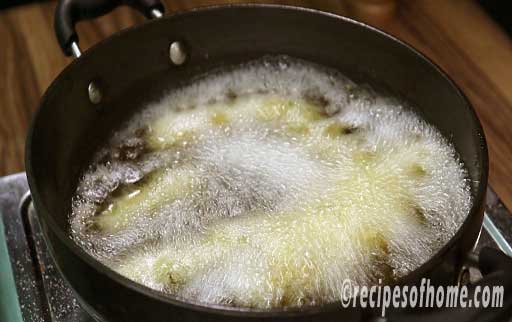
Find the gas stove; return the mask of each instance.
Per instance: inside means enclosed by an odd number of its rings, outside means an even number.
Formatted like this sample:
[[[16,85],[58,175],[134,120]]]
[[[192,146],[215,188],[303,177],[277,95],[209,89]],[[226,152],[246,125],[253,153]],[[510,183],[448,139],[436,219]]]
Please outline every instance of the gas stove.
[[[40,225],[29,195],[25,173],[20,173],[0,178],[0,321],[4,322],[92,322],[97,320],[81,308],[73,292],[61,276],[50,255],[46,244],[43,238]],[[493,191],[489,189],[487,196],[486,211],[483,228],[479,240],[476,246],[476,251],[485,246],[495,247],[512,256],[512,215],[505,207]],[[478,271],[470,269],[470,280],[478,279],[479,275]]]
[[[32,206],[25,174],[21,173],[0,178],[0,286],[0,321],[13,322],[91,322],[96,321],[80,307],[72,291],[61,276],[51,257],[42,235],[37,216]]]

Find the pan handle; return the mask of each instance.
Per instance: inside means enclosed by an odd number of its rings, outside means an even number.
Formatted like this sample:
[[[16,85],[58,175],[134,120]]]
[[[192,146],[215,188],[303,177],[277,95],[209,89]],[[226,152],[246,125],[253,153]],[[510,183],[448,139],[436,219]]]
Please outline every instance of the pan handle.
[[[56,34],[60,47],[67,56],[73,55],[76,59],[82,54],[78,46],[78,36],[75,30],[75,24],[80,21],[95,18],[107,14],[119,6],[124,5],[130,6],[141,12],[147,18],[157,18],[161,17],[164,11],[164,7],[159,0],[59,0],[56,8],[54,25]]]

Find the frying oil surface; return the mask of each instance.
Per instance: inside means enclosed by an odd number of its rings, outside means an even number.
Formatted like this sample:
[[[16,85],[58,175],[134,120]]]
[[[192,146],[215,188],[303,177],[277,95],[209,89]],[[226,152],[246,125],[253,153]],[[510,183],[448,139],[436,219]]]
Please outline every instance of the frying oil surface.
[[[202,302],[260,308],[291,307],[331,302],[338,300],[343,280],[347,277],[360,284],[371,284],[380,278],[390,281],[403,276],[423,263],[453,235],[469,211],[470,193],[464,170],[453,149],[436,130],[402,107],[396,99],[380,96],[334,72],[306,62],[286,57],[272,57],[249,63],[231,70],[205,76],[151,104],[113,137],[109,145],[97,154],[96,159],[79,183],[70,218],[72,238],[93,256],[128,278],[161,291]]]

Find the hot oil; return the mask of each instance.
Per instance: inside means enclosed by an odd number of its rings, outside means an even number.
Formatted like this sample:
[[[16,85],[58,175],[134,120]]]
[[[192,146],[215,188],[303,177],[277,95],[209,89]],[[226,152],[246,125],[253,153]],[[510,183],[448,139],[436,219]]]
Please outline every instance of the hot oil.
[[[264,308],[291,307],[331,302],[338,299],[345,277],[360,285],[375,283],[379,279],[389,282],[403,276],[426,261],[452,237],[469,211],[471,200],[464,169],[453,148],[436,130],[407,109],[396,99],[379,95],[368,88],[357,85],[338,73],[304,61],[282,56],[265,58],[219,73],[207,75],[192,84],[171,92],[160,100],[151,104],[113,137],[81,179],[70,217],[72,237],[87,251],[113,269],[136,281],[161,291],[208,303]]]

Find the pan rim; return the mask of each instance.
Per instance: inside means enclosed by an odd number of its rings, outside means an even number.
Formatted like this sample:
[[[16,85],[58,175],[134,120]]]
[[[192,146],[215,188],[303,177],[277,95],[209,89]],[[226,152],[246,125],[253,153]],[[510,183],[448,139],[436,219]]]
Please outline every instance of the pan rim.
[[[469,225],[472,217],[479,215],[484,202],[488,181],[488,149],[482,125],[471,103],[459,87],[443,69],[423,54],[407,43],[377,28],[356,20],[336,14],[315,9],[294,6],[274,4],[229,4],[198,7],[193,9],[181,12],[174,12],[162,18],[136,25],[116,33],[94,45],[79,58],[74,60],[62,70],[45,92],[31,122],[27,138],[25,152],[25,162],[29,186],[35,203],[38,209],[37,213],[57,237],[73,254],[89,265],[95,270],[125,287],[158,301],[188,309],[223,315],[230,315],[247,317],[286,316],[306,315],[337,310],[344,310],[338,302],[319,305],[285,309],[281,308],[269,309],[260,309],[209,304],[161,292],[135,282],[114,271],[90,255],[71,239],[68,234],[58,225],[38,193],[38,185],[34,177],[32,165],[32,140],[35,134],[35,128],[46,101],[59,81],[66,76],[71,67],[82,62],[83,58],[94,54],[95,50],[109,40],[126,35],[147,25],[190,15],[223,9],[252,8],[263,8],[275,10],[283,10],[323,16],[327,18],[355,25],[375,33],[395,43],[418,57],[425,62],[447,82],[461,99],[475,126],[480,140],[477,150],[481,159],[481,167],[475,194],[471,207],[463,222],[453,236],[427,261],[392,285],[399,284],[411,277],[420,274],[439,263],[445,254],[449,252],[460,238]]]

